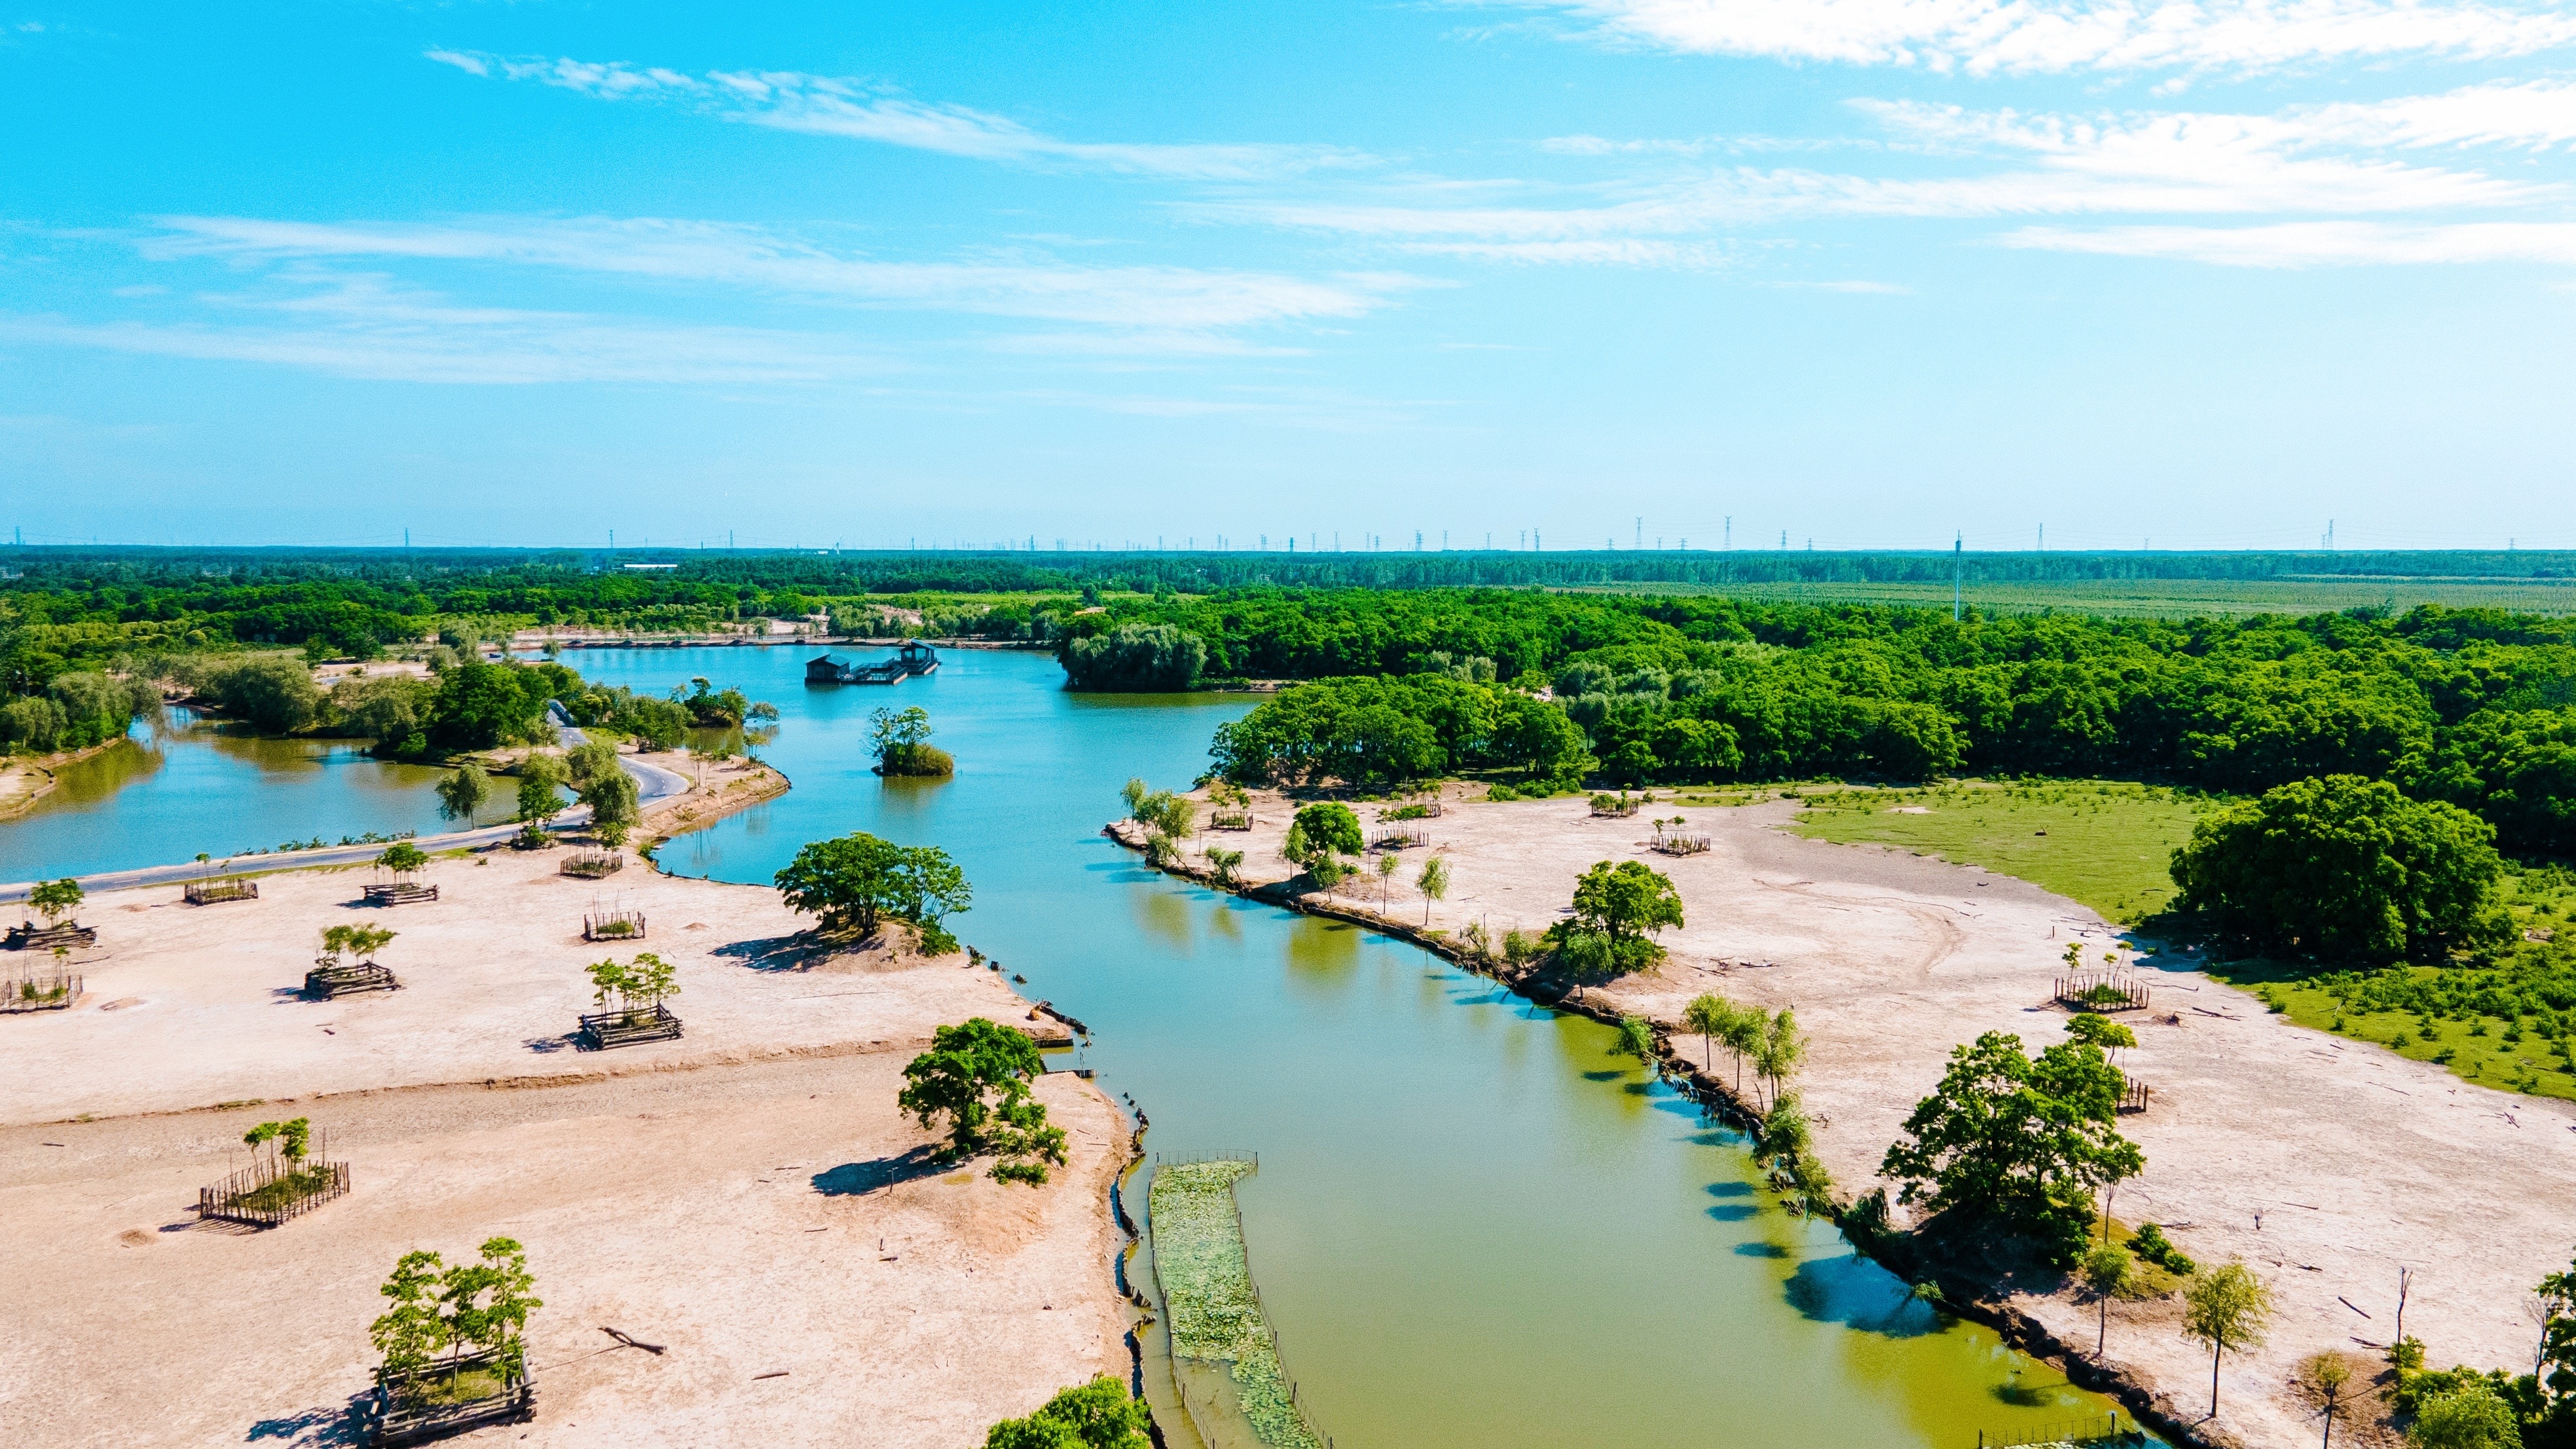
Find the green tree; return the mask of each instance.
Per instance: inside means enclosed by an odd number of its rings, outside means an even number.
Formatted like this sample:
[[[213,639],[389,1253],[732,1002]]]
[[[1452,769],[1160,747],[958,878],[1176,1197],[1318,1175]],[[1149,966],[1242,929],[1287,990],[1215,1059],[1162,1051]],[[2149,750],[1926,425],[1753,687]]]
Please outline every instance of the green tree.
[[[1737,1059],[1736,1093],[1740,1100],[1742,1094],[1743,1069],[1748,1060],[1757,1056],[1763,1049],[1770,1033],[1771,1017],[1758,1007],[1731,1007],[1729,1015],[1721,1024],[1721,1039]]]
[[[563,803],[558,791],[568,777],[568,770],[556,756],[532,754],[520,763],[516,818],[532,828],[541,827],[562,810]]]
[[[1244,859],[1244,851],[1212,847],[1205,851],[1205,857],[1210,865],[1214,883],[1221,887],[1232,888],[1240,883],[1239,869]]]
[[[75,913],[85,898],[83,890],[76,879],[68,877],[35,885],[27,899],[43,918],[50,929]]]
[[[2407,1443],[2415,1449],[2523,1449],[2524,1441],[2520,1419],[2514,1408],[2483,1379],[2469,1378],[2453,1391],[2426,1398],[2420,1405],[2414,1424],[2407,1431]]]
[[[2097,1360],[2107,1348],[2107,1309],[2109,1301],[2135,1291],[2139,1280],[2135,1260],[2127,1250],[2115,1242],[2101,1241],[2095,1243],[2078,1262],[2078,1273],[2086,1288],[2096,1300],[2098,1308],[2097,1337]]]
[[[612,765],[604,772],[593,775],[578,788],[578,800],[591,808],[591,831],[596,838],[612,846],[620,844],[640,816],[640,792],[635,779],[621,768]]]
[[[1077,690],[1180,691],[1195,685],[1208,659],[1207,645],[1198,637],[1166,624],[1127,623],[1103,633],[1066,639],[1058,655],[1067,673],[1069,686]]]
[[[2091,1184],[2121,1181],[2144,1168],[2138,1149],[2113,1130],[2122,1081],[2097,1047],[2082,1043],[2054,1044],[2033,1061],[2015,1034],[1989,1032],[1955,1050],[1937,1091],[1920,1101],[1882,1161],[1881,1176],[1904,1184],[1899,1200],[1985,1218],[2038,1237],[2061,1262],[2073,1262],[2089,1233]]]
[[[478,1262],[448,1266],[439,1279],[438,1299],[447,1320],[451,1351],[460,1353],[467,1348],[493,1352],[513,1371],[524,1371],[524,1329],[529,1312],[544,1305],[530,1293],[534,1283],[521,1243],[498,1235],[481,1244]]]
[[[247,1132],[243,1139],[246,1146],[255,1149],[264,1144],[274,1142],[277,1155],[284,1160],[290,1172],[297,1171],[310,1150],[310,1119],[300,1117],[286,1121],[263,1122]]]
[[[428,862],[428,856],[408,841],[397,841],[379,854],[374,863],[381,868],[400,874],[412,873],[423,869]]]
[[[1445,857],[1434,855],[1427,859],[1416,877],[1416,885],[1424,899],[1424,925],[1428,927],[1433,902],[1444,899],[1451,883],[1451,869]]]
[[[1391,907],[1391,886],[1393,878],[1399,873],[1402,863],[1397,853],[1391,849],[1380,852],[1375,869],[1381,883],[1381,911]]]
[[[817,916],[825,930],[871,936],[884,916],[909,922],[924,952],[935,955],[955,950],[955,940],[943,928],[946,917],[970,910],[972,888],[946,852],[934,847],[901,847],[861,831],[805,846],[773,879],[792,910]]]
[[[1618,1024],[1613,1048],[1617,1053],[1635,1058],[1641,1063],[1650,1062],[1655,1054],[1655,1041],[1651,1025],[1645,1018],[1633,1015],[1624,1015]]]
[[[2340,1352],[2328,1352],[2314,1355],[2304,1367],[2306,1379],[2322,1401],[2320,1416],[2323,1421],[2322,1449],[2331,1449],[2333,1429],[2341,1413],[2340,1396],[2352,1373],[2351,1366]]]
[[[2544,1319],[2533,1378],[2535,1391],[2545,1405],[2549,1419],[2576,1439],[2576,1263],[2567,1270],[2546,1276],[2534,1290]]]
[[[1344,874],[1343,858],[1362,855],[1366,847],[1360,823],[1348,806],[1335,802],[1316,802],[1298,808],[1282,851],[1320,885],[1330,890]]]
[[[2387,782],[2345,775],[2293,782],[2204,817],[2172,859],[2171,874],[2181,889],[2180,908],[2213,912],[2224,928],[2249,936],[2273,950],[2382,959],[2410,953],[2438,963],[2456,949],[2496,946],[2512,938],[2511,920],[2498,899],[2502,867],[2490,825],[2448,803],[2412,801]]]
[[[1601,862],[1578,879],[1573,896],[1573,917],[1549,927],[1548,938],[1567,964],[1583,975],[1617,975],[1646,968],[1663,958],[1664,950],[1653,938],[1665,928],[1684,925],[1683,906],[1669,877],[1637,861]]]
[[[954,773],[954,760],[948,753],[928,743],[935,729],[926,710],[916,705],[899,712],[881,708],[871,714],[871,748],[878,761],[879,773],[889,776],[942,776]]]
[[[2075,1041],[2096,1046],[2104,1050],[2134,1048],[2138,1045],[2134,1031],[2127,1025],[2094,1013],[2080,1012],[2071,1017],[2066,1024],[2067,1035]]]
[[[423,1372],[450,1346],[450,1325],[437,1310],[436,1296],[442,1261],[438,1252],[421,1250],[405,1254],[379,1291],[394,1306],[372,1323],[369,1336],[383,1358],[383,1368],[390,1376]]]
[[[1754,1052],[1757,1078],[1768,1083],[1775,1101],[1788,1080],[1803,1066],[1807,1051],[1807,1037],[1797,1025],[1791,1010],[1784,1008],[1762,1023],[1760,1041]]]
[[[1027,1418],[1001,1421],[989,1429],[985,1449],[1149,1449],[1149,1417],[1143,1404],[1131,1399],[1124,1384],[1104,1374],[1083,1386],[1061,1390],[1049,1402]]]
[[[1047,1125],[1044,1106],[1030,1098],[1028,1082],[1044,1070],[1039,1050],[1025,1033],[976,1017],[960,1025],[937,1027],[931,1050],[915,1058],[906,1068],[907,1085],[898,1095],[898,1106],[913,1113],[924,1128],[933,1128],[944,1117],[949,1140],[941,1156],[950,1161],[967,1160],[989,1149],[1000,1159],[990,1174],[998,1180],[1044,1183],[1047,1162],[1066,1162],[1064,1130]]]
[[[2266,1340],[2274,1306],[2270,1288],[2240,1261],[2232,1261],[2211,1272],[2196,1276],[2186,1291],[2186,1307],[2182,1327],[2185,1337],[2210,1346],[2213,1352],[2211,1417],[2219,1412],[2219,1367],[2225,1351],[2261,1346]]]
[[[1725,998],[1712,994],[1702,994],[1693,998],[1686,1008],[1683,1017],[1684,1029],[1704,1037],[1704,1071],[1713,1072],[1713,1050],[1733,1010],[1732,1005]]]
[[[441,818],[452,820],[469,820],[485,803],[491,791],[490,777],[478,765],[468,762],[436,786]]]

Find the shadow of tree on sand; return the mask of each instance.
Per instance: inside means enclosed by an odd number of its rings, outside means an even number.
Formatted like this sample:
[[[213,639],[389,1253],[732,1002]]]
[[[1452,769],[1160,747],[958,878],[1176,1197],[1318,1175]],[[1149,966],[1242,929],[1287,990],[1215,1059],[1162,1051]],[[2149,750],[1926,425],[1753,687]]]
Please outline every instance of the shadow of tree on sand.
[[[739,960],[751,969],[772,972],[803,970],[824,958],[855,952],[883,942],[882,932],[866,936],[828,935],[809,930],[786,935],[734,942],[717,947],[709,954]]]
[[[812,1176],[813,1187],[824,1196],[860,1195],[938,1174],[952,1165],[938,1157],[936,1146],[922,1143],[897,1155],[837,1166]]]
[[[362,1394],[337,1407],[317,1407],[289,1416],[262,1420],[252,1425],[245,1436],[245,1442],[285,1441],[298,1449],[321,1449],[325,1446],[354,1445],[361,1442],[357,1411],[366,1396]]]

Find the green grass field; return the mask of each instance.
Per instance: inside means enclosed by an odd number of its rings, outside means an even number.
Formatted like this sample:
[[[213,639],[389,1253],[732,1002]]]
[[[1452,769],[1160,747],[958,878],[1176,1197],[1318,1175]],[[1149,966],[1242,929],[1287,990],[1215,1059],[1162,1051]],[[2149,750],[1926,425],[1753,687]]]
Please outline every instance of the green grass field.
[[[2172,851],[2187,840],[2197,815],[2211,804],[2207,797],[2155,786],[2103,781],[2046,781],[1995,783],[1965,781],[1918,789],[1805,787],[1796,831],[1805,837],[1843,843],[1876,843],[2019,877],[2087,905],[2114,922],[2135,923],[2159,911],[2175,892],[2167,869]]]

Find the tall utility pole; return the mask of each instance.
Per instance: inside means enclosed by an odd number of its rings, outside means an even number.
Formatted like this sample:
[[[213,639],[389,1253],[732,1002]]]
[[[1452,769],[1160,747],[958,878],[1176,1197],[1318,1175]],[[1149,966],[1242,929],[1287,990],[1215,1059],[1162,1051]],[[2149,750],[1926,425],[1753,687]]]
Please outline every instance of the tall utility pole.
[[[1963,530],[1954,539],[1954,623],[1963,620]]]
[[[2037,541],[2037,551],[2044,552],[2045,542],[2045,526],[2043,522],[2038,526]]]
[[[1731,515],[1724,518],[1724,550],[1731,552],[1731,526],[1732,522]]]
[[[1642,550],[1642,516],[1637,516],[1635,522],[1635,547]]]

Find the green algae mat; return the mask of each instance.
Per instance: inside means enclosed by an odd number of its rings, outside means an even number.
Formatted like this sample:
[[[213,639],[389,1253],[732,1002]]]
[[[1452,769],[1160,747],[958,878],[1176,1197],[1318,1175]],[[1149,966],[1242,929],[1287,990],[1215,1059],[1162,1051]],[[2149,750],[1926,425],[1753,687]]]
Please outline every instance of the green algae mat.
[[[1323,1449],[1323,1443],[1299,1410],[1251,1279],[1233,1183],[1256,1169],[1250,1161],[1221,1160],[1156,1166],[1148,1197],[1156,1278],[1163,1296],[1173,1359],[1184,1371],[1180,1376],[1184,1399],[1212,1443],[1230,1439],[1215,1422],[1241,1416],[1257,1443],[1269,1449]],[[1223,1370],[1223,1385],[1200,1385],[1192,1368]]]

